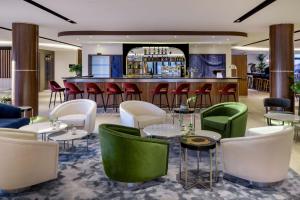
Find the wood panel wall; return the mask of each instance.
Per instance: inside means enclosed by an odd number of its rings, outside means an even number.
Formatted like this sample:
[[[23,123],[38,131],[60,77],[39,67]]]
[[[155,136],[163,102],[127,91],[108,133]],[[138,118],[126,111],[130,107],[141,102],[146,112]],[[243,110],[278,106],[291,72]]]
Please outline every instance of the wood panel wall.
[[[232,55],[232,64],[236,65],[237,69],[237,77],[242,78],[238,81],[239,83],[239,95],[242,96],[247,96],[248,94],[247,74],[247,55]]]
[[[0,49],[0,78],[11,78],[11,49],[9,48],[3,48],[5,49]]]

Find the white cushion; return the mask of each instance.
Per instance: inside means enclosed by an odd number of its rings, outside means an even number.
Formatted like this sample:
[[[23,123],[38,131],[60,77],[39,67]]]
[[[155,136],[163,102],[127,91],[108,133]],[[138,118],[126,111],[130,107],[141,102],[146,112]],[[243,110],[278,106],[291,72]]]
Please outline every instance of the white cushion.
[[[140,116],[136,116],[136,120],[138,121],[139,128],[143,128],[150,125],[154,124],[158,124],[163,123],[165,118],[161,116],[149,115],[138,115]]]
[[[72,125],[78,127],[83,127],[85,125],[86,115],[80,114],[72,114],[70,115],[65,115],[58,118],[58,120],[62,122],[67,124],[68,126]]]
[[[251,128],[246,131],[246,136],[252,136],[263,135],[275,133],[279,133],[284,130],[288,128],[288,126],[268,126],[264,127],[261,127]]]

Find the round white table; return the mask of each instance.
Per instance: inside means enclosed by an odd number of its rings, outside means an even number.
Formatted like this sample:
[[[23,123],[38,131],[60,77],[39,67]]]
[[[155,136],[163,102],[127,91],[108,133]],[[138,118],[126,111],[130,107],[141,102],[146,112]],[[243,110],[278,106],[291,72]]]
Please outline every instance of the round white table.
[[[293,125],[295,123],[300,122],[300,116],[298,115],[290,114],[286,113],[282,113],[270,112],[272,113],[268,113],[264,114],[264,117],[268,119],[268,126],[269,124],[269,120],[274,120],[290,123]]]
[[[64,123],[60,123],[60,125],[59,127],[53,126],[52,127],[50,122],[43,122],[39,123],[35,123],[24,126],[19,129],[27,131],[35,132],[42,135],[42,140],[45,141],[47,140],[47,134],[56,133],[62,131],[66,129],[68,125]]]
[[[88,132],[84,130],[78,129],[77,128],[74,132],[71,130],[65,132],[59,133],[53,133],[48,136],[49,140],[52,140],[58,142],[63,142],[63,146],[65,150],[66,143],[66,141],[68,145],[70,144],[67,142],[71,141],[71,147],[75,146],[74,145],[74,140],[78,140],[84,138],[84,137],[88,136]],[[86,142],[87,146],[86,147],[88,151],[88,137],[87,137]],[[67,147],[69,148],[69,146]]]
[[[184,135],[189,131],[181,131],[181,127],[179,125],[173,124],[154,124],[156,125],[151,125],[144,128],[143,131],[147,136],[155,136],[159,137],[170,138]],[[200,136],[204,136],[209,137],[217,141],[218,141],[221,139],[221,135],[219,133],[211,131],[205,130],[196,130],[195,133],[195,135]]]

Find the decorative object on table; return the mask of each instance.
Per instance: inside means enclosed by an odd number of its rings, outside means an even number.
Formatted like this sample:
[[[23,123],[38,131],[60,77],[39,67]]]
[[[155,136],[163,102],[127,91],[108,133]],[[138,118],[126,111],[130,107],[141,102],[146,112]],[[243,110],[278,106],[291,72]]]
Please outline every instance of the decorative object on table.
[[[215,160],[215,162],[214,160],[215,165],[217,164],[217,160],[216,153],[217,155],[216,146],[216,141],[209,137],[201,136],[182,136],[180,140],[180,155],[179,176],[179,180],[183,185],[184,189],[189,189],[197,185],[207,188],[206,183],[209,183],[209,188],[212,189],[213,179],[213,156]],[[205,181],[202,179],[204,178],[199,176],[200,172],[199,161],[200,163],[200,151],[208,151],[209,153],[210,170],[209,171],[209,181]],[[197,176],[192,178],[188,176],[190,175],[188,174],[192,174],[190,169],[189,171],[188,169],[188,150],[193,150],[197,152],[197,170],[196,174]],[[181,161],[183,158],[184,166],[184,174],[182,174],[182,165]],[[217,167],[216,165],[214,175],[216,177],[218,173],[217,171]],[[193,183],[188,183],[189,181]],[[195,175],[194,172],[193,175]],[[181,177],[184,176],[184,178]]]
[[[249,186],[264,187],[280,183],[283,180],[287,178],[293,142],[293,127],[288,127],[269,134],[252,136],[239,138],[231,138],[221,139],[221,148],[224,174],[225,174],[224,178],[230,180],[239,179],[244,182],[247,181]]]
[[[12,100],[11,96],[2,96],[0,99],[0,103],[8,104],[11,105],[12,104]]]
[[[209,130],[217,132],[221,134],[222,138],[239,137],[244,136],[246,128],[248,108],[245,104],[236,102],[229,102],[217,104],[206,109],[201,113],[201,126],[202,130]]]
[[[29,124],[30,120],[27,118],[22,118],[22,113],[21,108],[10,105],[2,103],[0,103],[0,127],[3,128],[16,128],[16,129],[26,125]]]
[[[153,104],[143,101],[138,101],[132,100],[134,101],[126,101],[121,103],[119,108],[120,112],[120,116],[121,122],[122,125],[141,129],[147,126],[154,124],[164,123],[164,120],[165,122],[167,116],[166,111],[163,110],[157,106]]]
[[[269,66],[268,65],[265,61],[266,61],[266,58],[267,56],[263,54],[258,54],[256,58],[256,59],[258,62],[256,65],[256,69],[258,70],[255,70],[261,73],[264,73],[265,68]]]
[[[167,141],[149,138],[144,138],[140,136],[140,130],[135,128],[128,127],[110,124],[101,124],[99,127],[101,154],[105,173],[110,179],[122,182],[133,183],[149,181],[156,178],[167,175],[168,167],[169,145]]]
[[[75,73],[77,77],[81,76],[82,72],[82,65],[80,64],[74,64],[69,66],[69,71],[71,72],[75,72]]]
[[[97,106],[95,102],[91,100],[85,99],[79,99],[77,100],[73,100],[65,102],[57,106],[50,112],[49,117],[51,119],[56,119],[56,118],[63,123],[65,123],[68,125],[73,125],[80,129],[86,130],[89,134],[93,132],[95,128],[96,112]]]
[[[14,129],[0,128],[0,145],[1,149],[0,154],[0,186],[1,190],[16,190],[21,189],[57,178],[58,168],[58,144],[53,142],[43,142],[37,140],[37,135],[35,132],[31,132],[18,129]]]

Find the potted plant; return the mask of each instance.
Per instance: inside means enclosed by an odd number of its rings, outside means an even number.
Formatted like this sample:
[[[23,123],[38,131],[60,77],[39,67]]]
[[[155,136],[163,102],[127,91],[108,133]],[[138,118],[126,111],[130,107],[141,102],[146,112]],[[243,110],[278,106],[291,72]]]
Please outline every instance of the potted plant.
[[[257,58],[256,58],[258,62],[256,65],[256,70],[257,68],[259,72],[263,72],[264,70],[267,66],[267,64],[265,62],[266,55],[262,54],[258,54]]]
[[[292,82],[294,83],[290,86],[291,90],[295,93],[295,96],[299,98],[298,110],[298,114],[300,117],[300,81],[295,81],[297,82]]]
[[[75,72],[76,76],[81,76],[82,72],[82,65],[80,64],[75,64],[77,65],[73,65],[69,67],[69,71],[71,72]]]
[[[12,100],[10,96],[4,96],[0,98],[0,102],[3,103],[7,104],[11,104]]]

